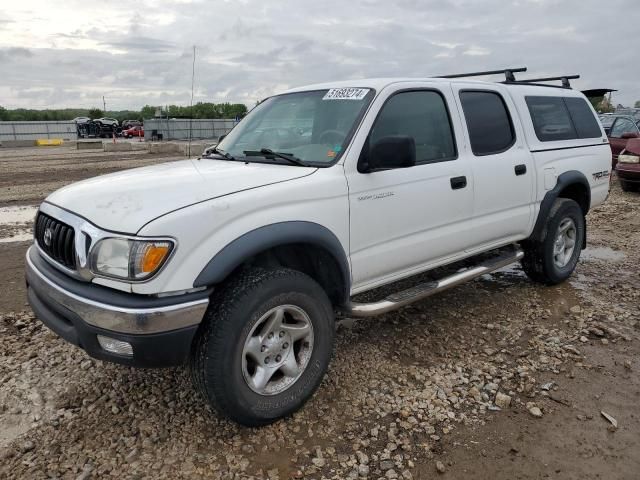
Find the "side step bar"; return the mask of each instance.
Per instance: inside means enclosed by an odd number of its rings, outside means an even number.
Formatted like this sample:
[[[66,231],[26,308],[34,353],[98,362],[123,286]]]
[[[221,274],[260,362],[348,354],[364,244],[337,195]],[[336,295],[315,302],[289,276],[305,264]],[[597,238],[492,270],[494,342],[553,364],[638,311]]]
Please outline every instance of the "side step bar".
[[[515,248],[514,250],[507,252],[485,261],[476,266],[461,271],[437,281],[423,283],[403,291],[392,294],[380,301],[369,303],[350,302],[344,314],[352,317],[370,317],[386,313],[395,310],[443,291],[509,265],[519,260],[524,256],[524,252],[519,248]]]

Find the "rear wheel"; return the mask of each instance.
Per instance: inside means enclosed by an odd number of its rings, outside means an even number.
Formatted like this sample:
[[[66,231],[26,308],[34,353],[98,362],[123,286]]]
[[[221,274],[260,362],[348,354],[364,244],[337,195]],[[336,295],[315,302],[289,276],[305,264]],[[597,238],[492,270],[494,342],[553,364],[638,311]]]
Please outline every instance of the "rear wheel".
[[[311,278],[297,271],[280,268],[270,270],[250,269],[237,275],[212,297],[211,305],[195,340],[191,362],[192,377],[197,388],[212,407],[233,420],[247,426],[265,425],[296,411],[311,397],[323,378],[331,358],[334,328],[334,320],[331,304],[323,289]]]
[[[549,285],[561,283],[571,275],[577,264],[584,239],[585,231],[585,221],[583,213],[580,207],[573,199],[558,198],[552,206],[548,215],[541,239],[537,241],[529,241],[524,247],[525,255],[522,261],[523,269],[532,280]]]

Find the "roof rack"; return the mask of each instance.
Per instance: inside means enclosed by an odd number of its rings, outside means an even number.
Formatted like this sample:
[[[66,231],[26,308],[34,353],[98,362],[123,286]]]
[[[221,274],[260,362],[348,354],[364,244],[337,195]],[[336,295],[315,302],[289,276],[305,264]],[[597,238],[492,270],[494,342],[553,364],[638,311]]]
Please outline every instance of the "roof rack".
[[[569,80],[576,79],[580,78],[580,75],[562,75],[564,76],[550,77],[546,77],[530,79],[516,80],[509,82],[512,83],[537,83],[551,81],[561,80],[563,88],[567,88],[570,89],[571,87]]]
[[[459,78],[481,76],[494,75],[505,74],[505,82],[516,82],[515,78],[514,73],[526,72],[528,68],[524,67],[519,67],[515,68],[512,68],[496,70],[476,72],[464,73],[456,74],[442,75],[435,78]]]
[[[505,74],[505,80],[500,83],[507,84],[527,84],[551,87],[558,87],[570,89],[571,87],[569,80],[578,79],[581,75],[568,75],[517,80],[515,77],[514,73],[527,72],[527,67],[517,67],[497,70],[452,74],[438,76],[434,78],[445,78],[449,79],[482,76]],[[545,85],[543,82],[557,81],[555,80],[561,80],[561,86],[553,85]]]

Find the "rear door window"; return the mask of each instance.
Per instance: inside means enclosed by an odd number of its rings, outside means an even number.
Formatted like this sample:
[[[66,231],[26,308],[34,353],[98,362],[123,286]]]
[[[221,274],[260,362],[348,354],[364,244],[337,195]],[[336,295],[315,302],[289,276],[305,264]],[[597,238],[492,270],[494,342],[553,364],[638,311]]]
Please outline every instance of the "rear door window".
[[[510,116],[503,99],[497,92],[485,91],[463,91],[459,94],[466,121],[473,153],[477,156],[495,154],[503,152],[510,148],[515,143],[515,134]]]

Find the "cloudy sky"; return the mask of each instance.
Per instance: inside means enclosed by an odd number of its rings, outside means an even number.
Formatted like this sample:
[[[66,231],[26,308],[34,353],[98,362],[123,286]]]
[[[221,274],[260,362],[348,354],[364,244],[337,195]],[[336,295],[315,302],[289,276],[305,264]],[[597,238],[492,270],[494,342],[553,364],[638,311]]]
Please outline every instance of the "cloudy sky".
[[[188,104],[190,99],[192,46],[197,46],[195,101],[226,101],[252,104],[270,94],[295,86],[322,81],[381,76],[423,76],[526,65],[531,76],[581,73],[582,79],[574,83],[579,88],[609,87],[618,89],[613,102],[628,105],[640,99],[640,53],[637,37],[640,20],[640,0],[337,0],[187,0],[79,1],[24,0],[3,2],[0,12],[0,105],[10,108],[81,107],[101,107],[104,94],[108,109],[139,108],[143,105]]]

